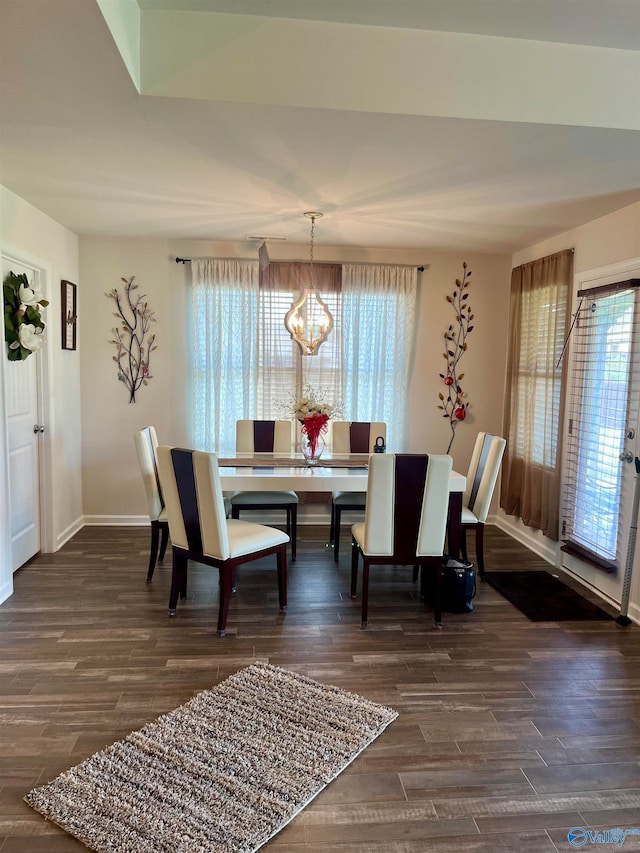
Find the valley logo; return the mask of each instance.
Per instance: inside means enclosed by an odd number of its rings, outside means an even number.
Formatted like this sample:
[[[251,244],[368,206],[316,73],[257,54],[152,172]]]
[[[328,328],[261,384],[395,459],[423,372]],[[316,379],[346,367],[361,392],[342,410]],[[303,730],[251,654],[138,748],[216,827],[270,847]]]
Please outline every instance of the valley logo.
[[[582,827],[573,827],[567,834],[567,839],[572,846],[577,848],[582,847],[588,842],[592,844],[611,844],[622,847],[628,835],[640,835],[640,829],[624,829],[618,828],[601,831],[597,830],[587,830]]]

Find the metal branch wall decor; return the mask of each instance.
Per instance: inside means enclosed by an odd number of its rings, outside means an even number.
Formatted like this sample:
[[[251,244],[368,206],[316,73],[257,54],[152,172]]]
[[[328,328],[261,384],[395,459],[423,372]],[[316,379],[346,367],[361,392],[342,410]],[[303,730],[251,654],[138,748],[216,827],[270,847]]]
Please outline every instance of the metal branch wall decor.
[[[465,373],[458,373],[458,366],[461,358],[467,350],[467,338],[473,329],[472,321],[474,318],[468,300],[471,271],[467,270],[467,263],[463,262],[463,279],[456,279],[456,286],[452,294],[445,297],[455,311],[455,322],[449,325],[444,335],[446,351],[442,354],[446,361],[446,373],[439,374],[446,387],[446,394],[440,391],[438,408],[443,411],[443,417],[450,421],[451,436],[446,453],[450,452],[454,439],[457,425],[466,418],[469,402],[465,399],[468,395],[463,391],[460,383]]]
[[[116,346],[117,352],[113,359],[117,365],[119,381],[123,382],[129,392],[129,403],[135,403],[136,392],[142,385],[146,385],[152,377],[150,373],[150,354],[158,347],[154,345],[155,334],[148,335],[150,325],[155,322],[154,312],[150,309],[145,299],[145,294],[132,294],[138,289],[138,285],[134,283],[135,275],[128,279],[121,279],[125,286],[122,294],[115,288],[105,295],[114,301],[117,309],[114,315],[120,324],[112,329],[115,338],[109,342]]]

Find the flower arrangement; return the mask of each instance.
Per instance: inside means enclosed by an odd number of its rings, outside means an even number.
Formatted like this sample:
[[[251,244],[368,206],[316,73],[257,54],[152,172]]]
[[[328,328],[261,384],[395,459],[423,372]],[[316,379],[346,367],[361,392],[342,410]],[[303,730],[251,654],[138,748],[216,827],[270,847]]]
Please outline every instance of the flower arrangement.
[[[49,302],[43,298],[41,292],[29,284],[26,273],[18,274],[10,271],[3,281],[5,340],[8,345],[8,359],[12,361],[25,360],[30,354],[39,350],[45,340],[44,332],[45,326],[41,316],[41,310],[47,307]]]
[[[451,436],[447,450],[447,454],[451,451],[457,425],[466,418],[469,403],[464,399],[468,396],[462,389],[460,383],[465,374],[457,372],[460,359],[467,350],[467,337],[474,328],[471,324],[474,317],[468,302],[468,290],[471,273],[463,262],[463,279],[456,279],[456,286],[452,294],[445,297],[455,311],[457,328],[451,323],[444,335],[445,341],[445,351],[443,355],[446,361],[446,373],[439,374],[446,387],[446,394],[439,392],[439,409],[443,410],[443,417],[449,420]]]
[[[145,340],[150,324],[156,322],[154,313],[149,307],[144,294],[133,296],[132,292],[138,289],[138,285],[134,283],[135,275],[127,279],[121,279],[125,286],[123,295],[115,288],[105,295],[114,301],[117,309],[113,315],[122,325],[111,330],[115,338],[109,341],[117,347],[117,354],[111,358],[117,363],[118,380],[124,383],[129,393],[129,402],[134,404],[136,391],[143,385],[147,385],[152,377],[150,371],[150,353],[158,347],[154,343],[156,335],[152,334]]]
[[[326,434],[331,416],[337,413],[337,406],[326,401],[326,389],[315,390],[308,384],[303,387],[302,395],[292,403],[291,408],[294,416],[302,425],[301,431],[303,438],[303,453],[305,449],[305,442],[308,442],[308,450],[305,454],[312,460],[317,459],[321,436]]]

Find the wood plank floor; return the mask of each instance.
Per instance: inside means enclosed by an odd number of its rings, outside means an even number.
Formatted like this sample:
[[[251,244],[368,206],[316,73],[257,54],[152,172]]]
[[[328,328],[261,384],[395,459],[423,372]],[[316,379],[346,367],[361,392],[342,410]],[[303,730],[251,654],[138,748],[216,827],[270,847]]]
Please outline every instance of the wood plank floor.
[[[167,618],[171,560],[158,567],[152,585],[145,584],[149,531],[136,528],[85,528],[56,555],[40,555],[15,575],[15,595],[0,608],[0,853],[72,853],[86,848],[27,807],[22,798],[27,791],[254,661],[263,659],[394,707],[401,716],[265,849],[295,853],[424,853],[430,851],[571,851],[566,832],[576,825],[593,831],[619,828],[640,829],[640,630],[607,622],[532,623],[487,584],[480,584],[473,614],[446,614],[442,631],[433,629],[431,615],[417,598],[409,567],[373,569],[368,630],[360,630],[360,602],[349,599],[349,547],[346,533],[339,566],[325,546],[326,530],[300,529],[297,562],[290,566],[288,614],[278,614],[275,575],[271,562],[242,568],[225,639],[215,637],[217,586],[212,571],[197,565],[190,569],[188,601],[180,603],[176,619]],[[487,528],[487,563],[491,571],[548,566],[496,528]],[[640,834],[627,836],[622,851],[640,851]],[[620,849],[587,842],[585,849]]]

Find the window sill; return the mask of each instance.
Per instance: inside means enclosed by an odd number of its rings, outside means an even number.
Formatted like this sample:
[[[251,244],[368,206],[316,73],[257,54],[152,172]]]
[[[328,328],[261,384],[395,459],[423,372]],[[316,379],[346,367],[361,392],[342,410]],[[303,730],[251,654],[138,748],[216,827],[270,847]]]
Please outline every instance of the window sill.
[[[580,559],[606,573],[611,574],[616,573],[618,568],[616,564],[605,560],[587,549],[575,543],[569,541],[565,541],[560,548],[561,551]]]

